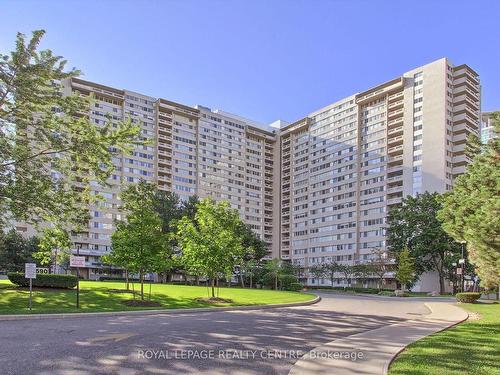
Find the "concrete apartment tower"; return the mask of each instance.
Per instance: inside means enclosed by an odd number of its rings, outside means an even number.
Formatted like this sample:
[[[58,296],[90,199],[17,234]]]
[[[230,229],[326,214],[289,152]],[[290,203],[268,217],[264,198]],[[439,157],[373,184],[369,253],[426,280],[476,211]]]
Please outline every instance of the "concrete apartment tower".
[[[137,182],[141,179],[157,183],[160,189],[174,192],[184,199],[192,195],[229,201],[245,222],[268,243],[269,256],[289,260],[305,269],[303,282],[314,286],[318,281],[308,276],[307,269],[315,264],[333,261],[349,264],[366,261],[374,248],[385,249],[386,216],[391,208],[401,203],[403,197],[426,191],[441,193],[450,190],[456,177],[465,171],[468,160],[464,152],[467,135],[479,134],[480,104],[480,87],[478,74],[466,65],[456,66],[444,58],[407,72],[394,79],[336,102],[292,123],[281,121],[265,126],[239,116],[201,106],[194,107],[78,79],[65,81],[65,94],[77,91],[83,95],[94,94],[96,102],[89,114],[91,121],[97,125],[103,124],[107,116],[116,121],[130,117],[132,121],[141,125],[141,136],[151,144],[136,148],[131,155],[122,155],[113,159],[117,169],[110,180],[111,187],[94,186],[107,200],[98,206],[90,208],[92,218],[87,231],[74,238],[75,244],[87,258],[86,278],[96,279],[102,274],[122,272],[102,266],[100,257],[110,250],[113,221],[120,218],[119,194],[124,184]],[[417,288],[433,291],[436,280],[429,274]],[[26,225],[18,224],[18,230],[27,231]],[[330,285],[329,281],[320,279],[320,285]],[[389,274],[387,282],[394,283],[393,275]]]
[[[465,171],[468,160],[465,154],[465,144],[468,134],[479,132],[480,100],[480,87],[477,73],[466,65],[454,66],[446,59],[440,59],[366,91],[351,96],[317,111],[298,121],[280,129],[279,136],[281,151],[281,191],[280,254],[283,259],[289,259],[306,269],[315,264],[334,261],[352,265],[367,260],[374,248],[384,249],[386,245],[385,235],[387,214],[391,208],[401,203],[402,198],[426,191],[442,193],[451,189],[454,178]],[[436,287],[434,275],[427,275],[417,287],[425,291]],[[305,281],[312,286],[318,282],[309,276]],[[320,280],[320,284],[331,285],[329,280]],[[393,275],[388,274],[388,283],[394,282]]]
[[[483,112],[482,114],[481,121],[482,119],[481,126],[481,143],[486,144],[492,139],[496,136],[494,131],[493,120],[492,112]]]

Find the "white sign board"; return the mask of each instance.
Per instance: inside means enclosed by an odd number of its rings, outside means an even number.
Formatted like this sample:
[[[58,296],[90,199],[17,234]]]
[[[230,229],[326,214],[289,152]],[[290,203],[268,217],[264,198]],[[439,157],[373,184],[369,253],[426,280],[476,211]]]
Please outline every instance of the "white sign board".
[[[35,279],[36,277],[36,264],[34,263],[25,263],[25,278],[31,279]]]
[[[85,267],[85,257],[83,256],[70,256],[70,267]]]

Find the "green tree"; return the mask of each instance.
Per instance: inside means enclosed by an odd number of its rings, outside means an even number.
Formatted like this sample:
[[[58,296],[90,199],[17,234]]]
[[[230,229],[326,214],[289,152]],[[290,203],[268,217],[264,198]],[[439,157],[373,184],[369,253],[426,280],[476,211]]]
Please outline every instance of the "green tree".
[[[224,201],[216,202],[211,199],[202,199],[196,206],[196,212],[193,220],[184,215],[177,223],[177,229],[175,237],[182,253],[182,261],[188,271],[202,273],[210,279],[211,283],[212,297],[215,297],[215,280],[219,274],[226,275],[233,272],[235,266],[240,264],[244,254],[244,250],[242,246],[242,239],[238,234],[238,227],[241,222],[237,211],[230,208],[229,202]]]
[[[476,142],[468,143],[469,156],[474,156],[473,162],[469,165],[465,173],[456,179],[453,190],[442,197],[442,207],[438,214],[439,219],[443,221],[443,229],[457,241],[466,241],[470,261],[475,264],[477,273],[481,280],[481,285],[487,288],[500,287],[500,243],[499,239],[500,227],[500,140],[498,136],[500,132],[500,112],[494,112],[493,117],[494,131],[496,135],[488,144],[479,149]]]
[[[153,184],[142,181],[137,184],[128,186],[121,195],[123,205],[121,209],[124,215],[124,219],[117,222],[115,231],[112,236],[112,251],[104,260],[108,263],[119,265],[129,271],[139,274],[141,286],[141,299],[144,300],[144,274],[150,272],[157,272],[162,269],[166,268],[171,255],[171,247],[168,242],[168,237],[162,232],[162,220],[154,208],[154,199],[156,188]]]
[[[266,243],[252,230],[250,226],[246,224],[242,220],[237,228],[238,234],[242,240],[242,245],[245,250],[245,260],[254,259],[257,263],[264,257],[268,254]]]
[[[270,260],[265,263],[263,268],[263,272],[264,280],[272,280],[273,289],[278,290],[278,283],[281,270],[281,265],[282,261],[276,258],[271,260]]]
[[[176,221],[180,219],[184,215],[183,209],[183,205],[178,195],[174,193],[157,189],[153,189],[155,190],[150,193],[153,195],[153,208],[158,214],[162,222],[162,232],[168,235],[175,232],[176,228]]]
[[[13,229],[6,233],[0,232],[0,270],[14,272],[12,271],[23,272],[25,263],[30,263],[34,261],[33,254],[34,252],[38,251],[38,245],[39,239],[36,237],[31,237],[27,240],[19,233]]]
[[[185,216],[192,220],[194,220],[196,213],[197,208],[200,201],[199,197],[195,195],[191,196],[189,196],[188,199],[182,202],[181,207],[182,212],[181,216]]]
[[[353,266],[353,272],[354,276],[361,285],[364,288],[374,271],[374,267],[369,263],[361,263]]]
[[[58,226],[48,227],[42,229],[42,236],[39,241],[38,252],[33,253],[33,257],[42,265],[48,265],[52,264],[54,272],[57,272],[57,264],[67,263],[70,255],[69,252],[72,244],[69,233],[64,229]]]
[[[386,250],[378,248],[371,249],[370,257],[367,263],[371,273],[377,278],[377,286],[380,291],[383,285],[384,279],[388,272],[392,271],[394,268],[394,258],[392,253]]]
[[[325,273],[325,275],[329,278],[332,288],[334,284],[334,280],[339,277],[337,275],[340,271],[339,263],[336,262],[332,260],[332,261],[323,264],[323,268]]]
[[[415,266],[415,262],[411,255],[409,250],[406,248],[398,254],[397,260],[397,264],[396,279],[401,283],[403,292],[405,290],[406,286],[414,280]]]
[[[338,272],[342,275],[344,280],[346,280],[349,288],[351,285],[351,281],[355,270],[353,266],[348,264],[338,264]]]
[[[320,279],[324,278],[326,275],[326,270],[323,264],[314,264],[313,266],[309,267],[309,272],[313,279],[317,279],[318,283],[318,287],[320,284]]]
[[[104,184],[114,169],[112,157],[123,152],[128,152],[137,141],[140,128],[129,121],[124,122],[108,120],[104,125],[98,126],[90,122],[88,114],[94,98],[77,94],[62,96],[62,82],[80,74],[78,70],[65,71],[66,61],[49,50],[37,50],[45,31],[39,30],[34,32],[30,41],[26,42],[24,34],[17,33],[16,49],[9,54],[0,54],[0,224],[10,218],[35,223],[45,221],[76,226],[85,225],[88,219],[88,205],[99,198],[92,193],[89,182],[94,181]]]
[[[392,252],[398,253],[408,248],[411,255],[415,260],[415,279],[418,279],[425,271],[436,271],[438,275],[441,295],[445,292],[445,278],[449,271],[447,267],[449,258],[460,252],[460,244],[445,232],[440,221],[437,216],[438,211],[442,208],[438,193],[425,192],[414,197],[408,196],[403,202],[401,206],[390,211],[388,217],[388,246]]]

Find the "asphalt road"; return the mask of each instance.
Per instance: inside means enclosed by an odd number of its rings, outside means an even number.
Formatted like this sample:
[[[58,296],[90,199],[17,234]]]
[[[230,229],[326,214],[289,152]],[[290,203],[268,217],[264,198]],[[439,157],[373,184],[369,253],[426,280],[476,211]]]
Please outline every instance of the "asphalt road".
[[[111,374],[128,375],[151,374],[241,374],[246,375],[287,374],[300,355],[326,342],[429,313],[422,300],[364,297],[323,293],[321,302],[310,306],[261,310],[223,311],[163,315],[102,317],[77,317],[73,318],[7,321],[0,321],[0,375],[78,375]]]

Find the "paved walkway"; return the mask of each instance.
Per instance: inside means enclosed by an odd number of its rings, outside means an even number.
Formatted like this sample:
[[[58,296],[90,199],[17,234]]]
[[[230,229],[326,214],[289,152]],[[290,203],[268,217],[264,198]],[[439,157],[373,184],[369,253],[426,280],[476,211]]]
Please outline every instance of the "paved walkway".
[[[382,375],[387,374],[389,366],[394,357],[409,344],[433,333],[438,332],[465,320],[469,316],[465,311],[450,303],[436,302],[425,303],[431,312],[416,319],[408,320],[383,327],[342,338],[317,347],[297,361],[290,371],[288,375],[315,375],[330,374],[349,375],[353,374]]]

